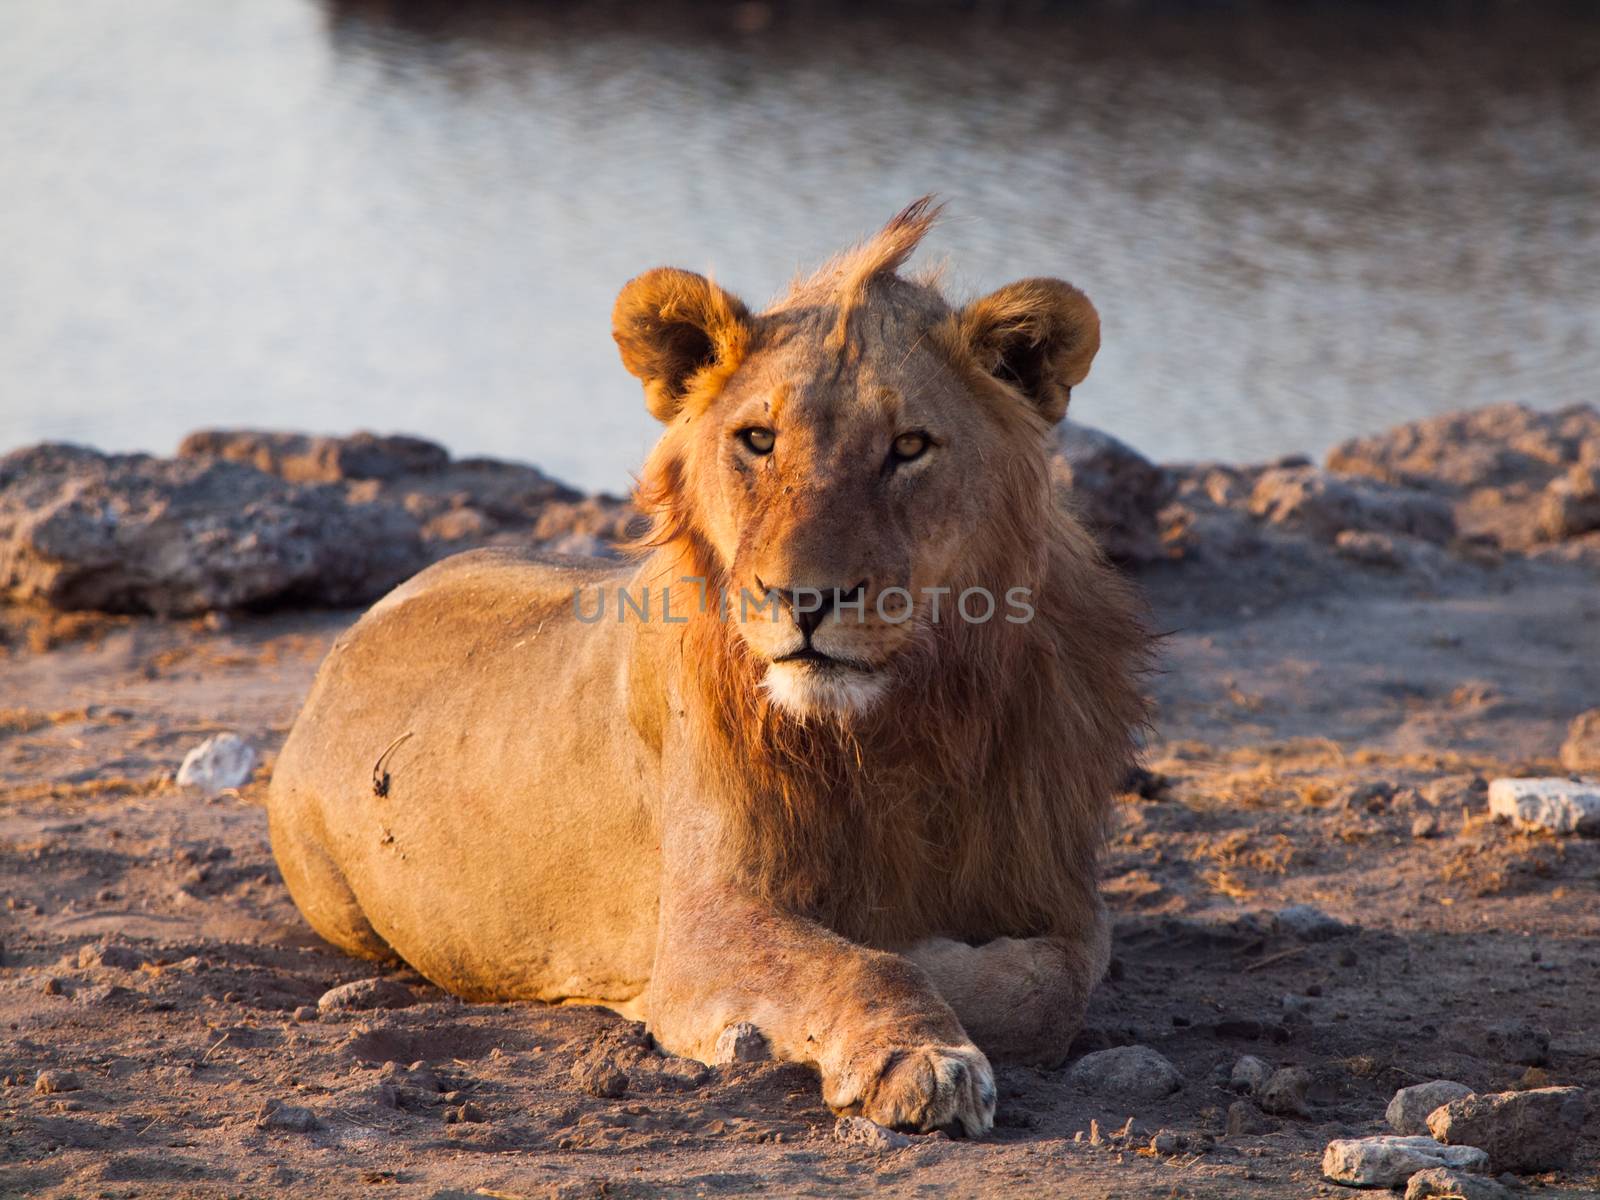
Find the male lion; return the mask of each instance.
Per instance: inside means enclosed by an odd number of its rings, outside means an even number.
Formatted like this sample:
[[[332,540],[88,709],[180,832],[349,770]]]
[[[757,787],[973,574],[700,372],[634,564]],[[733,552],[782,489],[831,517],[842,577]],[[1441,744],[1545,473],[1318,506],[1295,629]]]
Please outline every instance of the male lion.
[[[758,315],[699,274],[660,268],[628,282],[614,308],[614,338],[664,430],[636,493],[653,524],[636,564],[617,567],[500,551],[466,553],[431,567],[380,601],[334,646],[280,755],[269,800],[273,849],[294,900],[320,935],[357,956],[399,958],[464,998],[596,1002],[642,1018],[665,1049],[706,1061],[731,1023],[754,1022],[777,1057],[816,1065],[828,1105],[893,1127],[981,1133],[991,1128],[996,1095],[988,1055],[1050,1065],[1063,1059],[1108,956],[1108,931],[1094,876],[1110,797],[1125,773],[1143,706],[1136,684],[1147,646],[1136,599],[1080,525],[1054,504],[1046,460],[1052,433],[1099,345],[1097,312],[1080,292],[1057,279],[1027,279],[953,310],[932,286],[896,274],[937,215],[923,200]]]

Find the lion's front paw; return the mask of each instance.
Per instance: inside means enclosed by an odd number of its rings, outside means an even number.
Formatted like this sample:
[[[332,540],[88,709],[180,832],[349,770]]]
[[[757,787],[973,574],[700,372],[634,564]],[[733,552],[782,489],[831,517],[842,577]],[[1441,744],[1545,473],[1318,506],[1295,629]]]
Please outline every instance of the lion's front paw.
[[[972,1044],[960,1045],[933,1045],[881,1050],[861,1055],[835,1078],[825,1080],[825,1099],[836,1111],[858,1113],[884,1126],[921,1132],[943,1130],[977,1136],[992,1129],[997,1093],[992,1070],[986,1056]]]

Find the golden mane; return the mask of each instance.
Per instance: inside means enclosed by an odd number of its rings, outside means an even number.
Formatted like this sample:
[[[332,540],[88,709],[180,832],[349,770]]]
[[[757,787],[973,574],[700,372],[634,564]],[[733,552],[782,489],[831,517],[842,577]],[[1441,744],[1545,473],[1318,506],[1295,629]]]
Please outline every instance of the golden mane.
[[[682,694],[707,778],[719,780],[729,862],[742,863],[757,894],[867,944],[899,947],[924,936],[1033,936],[1087,927],[1094,892],[1081,884],[1095,875],[1109,796],[1118,790],[1135,755],[1134,733],[1148,715],[1137,681],[1147,662],[1149,641],[1136,592],[1107,562],[1085,529],[1053,502],[1037,421],[1029,415],[1012,423],[1018,446],[1008,469],[984,476],[995,491],[980,544],[990,549],[953,587],[1031,588],[1037,615],[1028,623],[948,621],[925,626],[904,670],[910,683],[874,714],[847,724],[831,719],[802,721],[778,708],[760,686],[760,670],[729,620],[712,604],[694,612],[680,642]],[[696,529],[695,506],[668,438],[642,478],[635,498],[654,523],[646,542],[660,567],[655,579],[704,578],[713,597],[728,585],[717,556]],[[694,609],[695,591],[685,590],[676,611]]]

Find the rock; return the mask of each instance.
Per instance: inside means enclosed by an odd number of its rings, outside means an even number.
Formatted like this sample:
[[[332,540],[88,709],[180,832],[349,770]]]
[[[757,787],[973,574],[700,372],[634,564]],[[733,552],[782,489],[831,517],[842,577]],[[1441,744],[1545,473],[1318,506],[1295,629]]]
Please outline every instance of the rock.
[[[1559,541],[1600,530],[1600,466],[1578,464],[1549,484],[1540,499],[1537,523],[1538,533],[1547,539]]]
[[[1449,1168],[1438,1167],[1421,1171],[1410,1177],[1405,1194],[1405,1200],[1428,1200],[1435,1197],[1445,1200],[1513,1200],[1511,1191],[1494,1179]]]
[[[215,795],[223,791],[241,786],[251,777],[257,762],[257,751],[235,733],[224,732],[205,739],[186,754],[177,775],[178,785],[200,788],[206,795]]]
[[[155,459],[144,455],[106,455],[81,447],[47,443],[0,457],[0,596],[43,602],[59,609],[187,615],[288,603],[346,606],[374,599],[426,564],[417,521],[397,503],[352,503],[338,486],[293,484],[246,465],[212,458]]]
[[[1511,820],[1518,828],[1547,831],[1560,834],[1600,835],[1600,783],[1584,783],[1556,777],[1546,778],[1505,778],[1492,781],[1489,790],[1489,809],[1497,817]]]
[[[1586,773],[1600,775],[1600,707],[1580,714],[1571,723],[1560,751],[1560,761],[1564,768],[1575,773]]]
[[[1363,565],[1394,571],[1404,571],[1424,575],[1435,575],[1447,565],[1447,560],[1442,550],[1427,541],[1395,533],[1345,529],[1335,535],[1334,548],[1340,556]]]
[[[1227,1120],[1227,1132],[1229,1136],[1247,1136],[1272,1132],[1277,1128],[1277,1124],[1267,1117],[1251,1102],[1244,1100],[1238,1100],[1229,1105]]]
[[[357,479],[389,479],[408,474],[442,471],[451,459],[447,451],[437,444],[410,436],[380,436],[362,431],[347,437],[310,436],[296,433],[237,430],[201,430],[185,436],[178,450],[179,458],[218,458],[251,465],[259,470],[293,482],[336,482]]]
[[[1110,435],[1066,419],[1058,426],[1058,448],[1051,460],[1051,472],[1061,501],[1078,515],[1098,538],[1111,559],[1128,563],[1148,562],[1163,556],[1157,532],[1157,514],[1173,495],[1177,484],[1171,474]]]
[[[1309,1114],[1307,1097],[1312,1080],[1309,1072],[1299,1066],[1276,1070],[1257,1093],[1257,1101],[1262,1109],[1269,1113],[1281,1115],[1304,1116]]]
[[[470,1101],[457,1106],[447,1106],[444,1111],[444,1120],[446,1124],[471,1123],[478,1123],[487,1121],[487,1116],[483,1109],[475,1103]]]
[[[1531,482],[1539,486],[1582,457],[1584,444],[1600,440],[1600,412],[1589,406],[1574,406],[1552,412],[1538,412],[1521,405],[1504,404],[1419,420],[1376,435],[1353,439],[1336,446],[1327,457],[1328,470],[1407,486],[1454,490]]]
[[[1335,1182],[1366,1187],[1393,1187],[1401,1185],[1419,1171],[1440,1167],[1458,1168],[1470,1171],[1483,1170],[1490,1160],[1484,1151],[1468,1146],[1449,1146],[1428,1137],[1381,1135],[1367,1138],[1333,1140],[1326,1147],[1322,1163],[1323,1176]]]
[[[1305,942],[1318,942],[1353,933],[1355,928],[1310,905],[1297,904],[1278,911],[1275,915],[1275,923],[1279,930]]]
[[[320,997],[317,1007],[321,1014],[380,1009],[396,1009],[412,1006],[416,1001],[410,990],[397,982],[380,977],[355,981],[332,988]]]
[[[308,1108],[285,1104],[275,1098],[264,1101],[257,1111],[254,1124],[257,1129],[286,1131],[303,1133],[316,1129],[319,1123],[314,1113]]]
[[[693,1090],[704,1084],[711,1076],[710,1068],[697,1060],[674,1056],[669,1056],[656,1063],[656,1071],[660,1083],[669,1089],[682,1090]]]
[[[1430,1136],[1427,1118],[1436,1109],[1449,1102],[1472,1094],[1472,1089],[1455,1081],[1436,1080],[1399,1089],[1386,1109],[1386,1119],[1391,1128],[1403,1135]]]
[[[771,1059],[770,1047],[764,1034],[751,1022],[737,1022],[726,1027],[719,1036],[714,1048],[713,1061],[718,1064],[728,1064],[738,1062],[759,1062]]]
[[[629,1085],[628,1076],[608,1059],[601,1057],[579,1059],[572,1069],[571,1078],[585,1092],[598,1098],[616,1098],[625,1094]]]
[[[1069,1070],[1068,1081],[1072,1086],[1108,1099],[1134,1102],[1160,1099],[1180,1089],[1182,1085],[1182,1076],[1171,1062],[1153,1049],[1140,1045],[1131,1045],[1086,1054]]]
[[[1322,543],[1335,543],[1340,533],[1347,531],[1410,535],[1425,542],[1443,544],[1454,538],[1455,524],[1451,507],[1444,499],[1422,491],[1372,481],[1340,478],[1312,467],[1270,469],[1260,474],[1248,502],[1249,513],[1269,524],[1304,534]]]
[[[1540,1066],[1548,1062],[1551,1035],[1549,1030],[1534,1026],[1523,1020],[1495,1023],[1483,1028],[1479,1036],[1477,1048],[1484,1056],[1519,1065]]]
[[[55,1094],[79,1090],[83,1087],[80,1077],[73,1071],[61,1069],[47,1069],[40,1072],[35,1080],[34,1091],[40,1094]]]
[[[1418,839],[1427,839],[1437,836],[1440,831],[1439,820],[1433,813],[1422,813],[1413,819],[1410,830],[1412,837]]]
[[[1581,1087],[1553,1087],[1526,1091],[1474,1095],[1449,1102],[1432,1113],[1427,1121],[1434,1137],[1448,1145],[1477,1147],[1485,1151],[1496,1170],[1524,1174],[1560,1169],[1569,1163],[1586,1116],[1586,1100]]]
[[[79,969],[89,969],[103,967],[124,970],[138,970],[147,960],[143,955],[130,947],[110,942],[102,942],[97,944],[87,944],[79,948],[76,961]]]
[[[292,1016],[294,1021],[298,1023],[308,1023],[315,1022],[319,1016],[318,1008],[308,1005],[301,1005],[294,1008]]]
[[[840,1143],[882,1152],[901,1149],[911,1144],[911,1138],[905,1135],[877,1124],[868,1119],[856,1116],[847,1116],[838,1118],[833,1131],[834,1140]]]
[[[1253,1094],[1259,1091],[1273,1075],[1273,1068],[1263,1059],[1249,1054],[1239,1058],[1233,1067],[1230,1076],[1230,1086],[1234,1091]]]

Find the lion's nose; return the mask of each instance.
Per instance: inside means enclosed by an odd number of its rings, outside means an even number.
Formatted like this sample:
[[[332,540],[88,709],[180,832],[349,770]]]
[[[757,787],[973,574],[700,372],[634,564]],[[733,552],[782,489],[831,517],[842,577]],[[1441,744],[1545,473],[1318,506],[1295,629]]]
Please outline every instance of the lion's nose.
[[[765,594],[776,596],[781,606],[787,609],[808,646],[815,631],[836,608],[851,606],[863,610],[868,581],[863,580],[849,588],[820,588],[803,586],[769,587],[757,576],[757,587]]]

